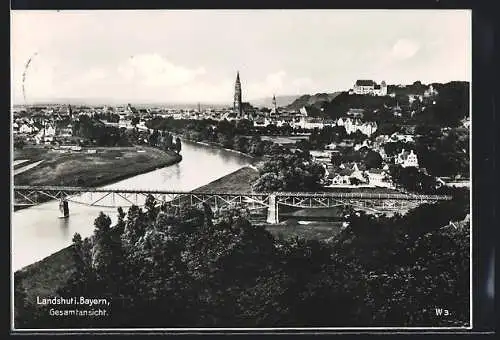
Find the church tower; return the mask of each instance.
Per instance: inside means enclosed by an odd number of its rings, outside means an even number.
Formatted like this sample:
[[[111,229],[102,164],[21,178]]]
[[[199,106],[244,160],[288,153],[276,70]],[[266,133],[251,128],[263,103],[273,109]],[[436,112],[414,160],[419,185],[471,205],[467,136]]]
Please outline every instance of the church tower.
[[[235,84],[235,88],[234,99],[233,108],[236,114],[241,115],[242,113],[242,101],[241,86],[239,74],[238,70]]]
[[[277,104],[276,99],[274,94],[273,93],[272,106],[272,111],[270,111],[274,114],[277,114],[278,113],[277,108]]]

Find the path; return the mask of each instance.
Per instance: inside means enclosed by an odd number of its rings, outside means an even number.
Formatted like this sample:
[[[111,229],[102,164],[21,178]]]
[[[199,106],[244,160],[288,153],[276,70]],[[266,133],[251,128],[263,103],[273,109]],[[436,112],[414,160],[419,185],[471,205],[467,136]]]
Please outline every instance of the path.
[[[44,161],[42,160],[36,162],[14,170],[14,176],[24,172],[33,168],[37,166]]]

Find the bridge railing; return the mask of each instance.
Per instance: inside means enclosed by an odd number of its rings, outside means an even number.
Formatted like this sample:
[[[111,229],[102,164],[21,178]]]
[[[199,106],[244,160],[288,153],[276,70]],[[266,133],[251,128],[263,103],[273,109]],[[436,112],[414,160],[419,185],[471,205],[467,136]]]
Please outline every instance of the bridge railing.
[[[188,191],[170,190],[132,189],[79,187],[57,186],[14,186],[14,191],[18,190],[37,191],[54,191],[58,192],[62,191],[67,192],[81,193],[92,192],[119,193],[163,194],[210,195],[252,196],[259,197],[273,195],[277,197],[326,197],[346,199],[353,199],[408,200],[451,200],[453,196],[445,195],[428,195],[414,194],[392,193],[351,192],[229,192],[207,191]]]

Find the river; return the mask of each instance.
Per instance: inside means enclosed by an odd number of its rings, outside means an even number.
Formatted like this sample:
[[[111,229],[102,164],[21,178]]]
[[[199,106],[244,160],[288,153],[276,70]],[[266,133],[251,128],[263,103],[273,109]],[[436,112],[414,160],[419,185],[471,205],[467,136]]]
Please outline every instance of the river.
[[[59,202],[52,201],[32,207],[13,212],[11,234],[12,269],[15,271],[39,260],[70,245],[74,234],[79,233],[84,237],[91,235],[94,229],[93,222],[99,213],[101,211],[109,215],[114,223],[117,217],[115,208],[94,207],[70,202],[70,216],[66,219],[59,218]],[[102,187],[103,188],[125,189],[176,190],[189,191],[209,183],[219,178],[250,164],[251,159],[237,153],[185,141],[182,146],[181,154],[184,159],[179,163],[136,176]]]

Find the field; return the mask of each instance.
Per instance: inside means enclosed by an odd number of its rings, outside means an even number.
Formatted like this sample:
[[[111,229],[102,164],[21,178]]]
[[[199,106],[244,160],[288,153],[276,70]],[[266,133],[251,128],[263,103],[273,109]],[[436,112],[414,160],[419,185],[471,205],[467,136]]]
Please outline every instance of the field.
[[[296,237],[307,239],[311,239],[327,241],[333,238],[340,233],[342,222],[298,222],[293,219],[291,219],[280,225],[268,225],[264,224],[267,230],[277,238],[288,239]]]
[[[34,167],[16,175],[14,179],[15,185],[38,185],[93,186],[104,185],[131,176],[175,163],[180,161],[181,157],[173,153],[169,153],[150,147],[115,147],[111,148],[96,148],[96,154],[88,154],[85,149],[79,152],[69,153],[60,153],[56,150],[40,148],[29,148],[14,151],[14,160],[30,160],[21,164],[17,164],[15,168],[36,162],[44,161]]]
[[[27,266],[16,272],[16,274],[20,274],[23,276],[22,283],[25,289],[27,295],[28,301],[36,301],[36,296],[54,296],[56,292],[71,275],[74,270],[74,262],[71,245],[39,261]]]
[[[265,141],[266,140],[273,141],[274,143],[285,144],[294,144],[300,141],[301,140],[307,140],[309,136],[262,136],[261,139]]]
[[[208,184],[193,190],[194,192],[209,191],[214,191],[230,193],[233,192],[252,192],[251,184],[258,178],[258,171],[250,167],[244,167],[228,175],[218,179]]]

